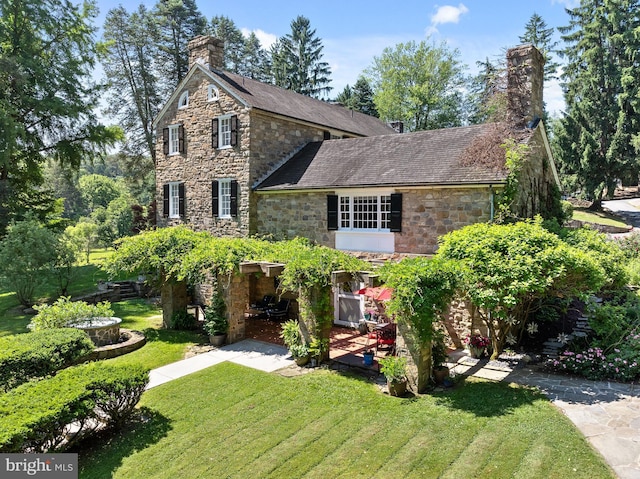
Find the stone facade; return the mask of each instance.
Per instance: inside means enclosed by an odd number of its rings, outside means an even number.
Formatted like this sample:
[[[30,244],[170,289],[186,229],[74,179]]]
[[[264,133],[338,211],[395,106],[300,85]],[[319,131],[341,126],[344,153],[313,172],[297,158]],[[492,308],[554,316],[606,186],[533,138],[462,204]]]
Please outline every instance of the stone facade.
[[[402,232],[395,233],[395,251],[399,253],[420,254],[432,254],[437,250],[437,237],[470,224],[489,220],[491,213],[491,190],[487,187],[483,188],[433,188],[397,189],[396,191],[403,194]],[[335,232],[327,230],[327,194],[334,194],[333,190],[320,192],[271,193],[259,195],[256,213],[258,233],[272,235],[277,238],[292,238],[296,236],[304,236],[322,245],[330,247],[335,247]]]

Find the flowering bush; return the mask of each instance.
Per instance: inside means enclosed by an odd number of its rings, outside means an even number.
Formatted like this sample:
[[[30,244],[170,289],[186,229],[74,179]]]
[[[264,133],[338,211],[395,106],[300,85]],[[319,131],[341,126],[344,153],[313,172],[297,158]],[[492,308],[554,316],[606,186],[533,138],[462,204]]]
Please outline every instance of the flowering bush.
[[[624,345],[619,348],[613,349],[611,353],[606,354],[601,348],[595,347],[580,352],[564,351],[557,359],[549,361],[549,366],[556,371],[577,374],[593,380],[606,379],[616,380],[625,382],[632,381],[640,377],[640,353],[638,346],[640,339],[640,334],[633,333],[627,337]]]
[[[470,346],[480,349],[483,349],[489,346],[491,343],[489,338],[478,334],[475,334],[470,336],[465,339],[465,343]]]

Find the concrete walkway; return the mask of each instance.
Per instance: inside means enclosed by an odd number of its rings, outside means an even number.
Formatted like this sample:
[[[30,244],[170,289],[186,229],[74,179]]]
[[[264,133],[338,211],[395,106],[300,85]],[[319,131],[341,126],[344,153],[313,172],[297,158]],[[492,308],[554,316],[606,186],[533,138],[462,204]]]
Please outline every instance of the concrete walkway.
[[[539,388],[577,427],[602,455],[620,479],[640,479],[640,386],[608,382],[588,381],[583,379],[542,373],[530,368],[495,367],[494,365],[462,357],[456,357],[457,363],[452,364],[454,373],[500,381],[507,381]],[[229,361],[267,372],[272,372],[295,364],[284,347],[255,340],[245,340],[152,370],[148,389],[225,361]]]
[[[149,389],[174,379],[179,378],[225,361],[232,362],[267,372],[272,372],[296,363],[291,358],[286,347],[254,340],[244,340],[239,342],[232,344],[173,363],[155,369],[150,372],[150,381],[147,387]]]
[[[499,381],[507,381],[538,388],[542,392],[575,424],[621,479],[640,479],[640,387],[632,384],[598,381],[591,381],[579,378],[543,373],[530,368],[492,367],[485,362],[461,358],[453,369],[455,373]]]

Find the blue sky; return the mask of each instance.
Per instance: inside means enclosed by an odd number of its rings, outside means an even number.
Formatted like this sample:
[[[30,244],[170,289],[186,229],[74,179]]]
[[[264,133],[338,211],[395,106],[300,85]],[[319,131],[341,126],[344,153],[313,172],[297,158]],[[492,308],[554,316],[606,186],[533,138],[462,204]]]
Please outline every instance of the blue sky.
[[[392,47],[399,43],[413,40],[418,42],[427,39],[437,42],[445,41],[449,46],[460,51],[462,62],[469,67],[469,72],[476,72],[476,61],[503,56],[504,49],[518,44],[526,23],[534,12],[540,15],[551,28],[569,24],[565,8],[576,6],[578,0],[467,0],[455,2],[409,0],[395,1],[325,0],[321,2],[299,2],[288,0],[245,0],[238,2],[218,2],[195,0],[201,12],[208,19],[216,15],[227,15],[244,32],[254,31],[265,45],[290,32],[290,23],[298,15],[306,16],[324,44],[324,60],[330,64],[332,70],[331,97],[340,92],[346,84],[354,84],[359,74],[372,63],[374,57],[380,55],[385,47]],[[557,115],[563,108],[562,94],[556,81],[545,86],[545,99],[549,112]],[[96,22],[101,27],[105,13],[123,2],[114,0],[96,0],[101,13]],[[140,2],[126,2],[125,7],[131,12],[141,3],[151,7],[156,1],[144,0]]]

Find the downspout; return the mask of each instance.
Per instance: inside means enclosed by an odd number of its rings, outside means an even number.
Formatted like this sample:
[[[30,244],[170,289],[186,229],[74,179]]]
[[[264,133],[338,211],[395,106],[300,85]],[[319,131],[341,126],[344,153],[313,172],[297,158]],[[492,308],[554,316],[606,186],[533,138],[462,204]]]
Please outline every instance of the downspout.
[[[494,220],[494,191],[492,185],[489,186],[490,190],[490,222],[493,222]]]

